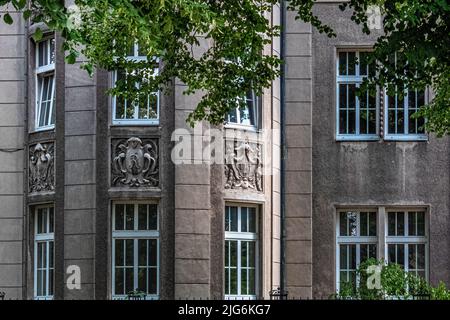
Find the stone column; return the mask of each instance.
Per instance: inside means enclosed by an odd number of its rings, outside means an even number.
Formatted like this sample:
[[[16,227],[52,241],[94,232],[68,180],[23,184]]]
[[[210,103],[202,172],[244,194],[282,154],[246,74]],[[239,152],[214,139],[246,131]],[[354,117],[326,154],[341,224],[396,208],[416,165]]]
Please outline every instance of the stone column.
[[[181,158],[187,162],[175,164],[175,289],[175,299],[186,298],[191,299],[210,298],[210,241],[211,219],[210,180],[211,172],[209,159],[203,159],[203,134],[208,128],[208,124],[200,123],[193,129],[188,128],[185,120],[188,115],[196,106],[201,96],[185,96],[181,93],[186,89],[182,83],[175,83],[175,130],[185,129],[185,134],[177,136],[176,145],[179,138],[184,139],[183,144],[186,148],[181,156],[175,153],[174,161],[179,162]]]
[[[95,227],[96,197],[96,156],[95,152],[96,130],[96,93],[95,78],[91,78],[86,71],[79,69],[82,61],[78,60],[74,65],[65,64],[65,128],[64,132],[65,150],[64,191],[65,195],[64,204],[64,266],[66,271],[69,266],[79,266],[81,273],[81,290],[70,290],[65,286],[64,299],[94,299]],[[64,280],[67,281],[67,273]]]
[[[312,31],[310,25],[294,19],[295,12],[287,12],[286,17],[286,97],[286,146],[287,150],[286,171],[286,223],[286,266],[287,288],[290,297],[301,298],[310,298],[312,294],[312,164],[312,58],[311,46],[312,42]]]

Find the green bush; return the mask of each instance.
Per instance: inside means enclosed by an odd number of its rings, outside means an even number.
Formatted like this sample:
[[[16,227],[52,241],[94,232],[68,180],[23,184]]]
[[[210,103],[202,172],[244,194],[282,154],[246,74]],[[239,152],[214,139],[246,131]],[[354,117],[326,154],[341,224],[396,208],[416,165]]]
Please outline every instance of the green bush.
[[[340,289],[332,298],[339,299],[381,300],[386,299],[408,300],[417,299],[450,300],[450,291],[445,285],[442,281],[437,287],[433,287],[427,283],[425,279],[419,277],[413,274],[405,272],[402,267],[396,264],[386,264],[382,261],[374,259],[368,259],[360,264],[356,272],[357,278],[356,282],[341,282]],[[374,267],[378,267],[379,275],[379,283],[374,282],[375,277],[374,272]],[[371,272],[368,272],[370,267],[372,267]]]

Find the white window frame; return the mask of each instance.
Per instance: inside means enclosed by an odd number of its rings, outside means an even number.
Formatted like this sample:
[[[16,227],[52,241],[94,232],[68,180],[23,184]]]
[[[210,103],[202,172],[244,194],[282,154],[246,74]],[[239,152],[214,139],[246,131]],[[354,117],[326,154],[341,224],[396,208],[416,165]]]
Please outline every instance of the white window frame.
[[[160,91],[152,93],[156,95],[157,103],[157,113],[156,118],[152,119],[139,119],[139,105],[134,105],[134,119],[117,119],[116,116],[117,96],[112,96],[112,121],[113,125],[158,125],[160,117]],[[147,61],[147,56],[139,56],[139,44],[135,43],[133,49],[134,56],[127,56],[125,59],[129,61]],[[112,71],[112,87],[114,86],[117,80],[118,74],[118,70]],[[159,74],[159,67],[154,68],[154,75]],[[136,88],[139,88],[139,84],[136,82]],[[159,63],[159,59],[157,59],[155,63]]]
[[[360,245],[376,245],[377,259],[379,259],[378,255],[379,241],[379,230],[378,226],[379,212],[377,208],[361,208],[345,209],[341,208],[336,211],[336,226],[335,224],[336,244],[336,287],[339,292],[340,288],[340,245],[356,245],[356,269],[361,262],[360,251]],[[340,236],[340,213],[346,213],[351,212],[357,213],[357,222],[356,226],[358,234],[355,236]],[[376,236],[360,236],[360,212],[374,212],[376,217]]]
[[[244,295],[240,294],[234,295],[225,295],[225,300],[239,300],[244,299],[249,300],[253,300],[257,299],[259,292],[260,261],[259,236],[259,212],[258,205],[251,204],[235,203],[226,203],[225,210],[225,216],[227,207],[237,207],[238,230],[241,230],[241,208],[255,208],[255,221],[256,225],[255,229],[255,233],[249,232],[237,232],[225,231],[225,241],[238,241],[237,252],[237,289],[238,293],[241,293],[241,241],[251,241],[255,243],[255,295]],[[225,228],[225,218],[224,220],[224,230]],[[225,242],[224,244],[224,253],[225,251]],[[225,273],[225,265],[223,269]],[[225,282],[224,287],[227,285]]]
[[[238,105],[234,110],[236,113],[236,121],[234,122],[230,121],[230,114],[227,114],[227,119],[225,127],[229,128],[242,129],[250,131],[257,131],[259,126],[259,122],[260,110],[262,103],[260,97],[256,95],[254,90],[252,90],[252,98],[254,118],[253,120],[254,124],[249,124],[241,123],[241,109]],[[245,95],[245,98],[237,98],[237,101],[242,100],[246,100],[246,106],[244,109],[248,111],[249,110],[247,101],[249,101]]]
[[[134,267],[134,284],[138,283],[138,270],[139,266],[138,245],[138,240],[148,239],[149,240],[156,240],[157,244],[157,281],[156,286],[157,290],[157,294],[146,295],[145,300],[158,300],[160,296],[160,207],[158,203],[153,201],[115,201],[112,205],[112,219],[111,228],[112,232],[111,255],[111,276],[112,300],[123,300],[127,298],[127,295],[115,295],[115,240],[133,240],[134,254],[133,269]],[[145,205],[157,205],[157,230],[146,230],[139,231],[138,228],[138,204]],[[126,230],[115,230],[115,225],[116,205],[134,205],[134,231]]]
[[[420,208],[415,208],[408,209],[402,208],[386,209],[385,224],[385,259],[388,263],[389,253],[389,244],[395,244],[404,246],[404,263],[405,271],[409,273],[409,251],[408,244],[420,244],[424,245],[425,249],[425,280],[429,282],[429,216],[427,210]],[[404,212],[404,230],[407,235],[399,236],[389,236],[388,230],[388,226],[389,222],[388,217],[389,213],[394,213],[397,212]],[[425,229],[424,236],[408,236],[409,230],[409,213],[414,213],[417,212],[424,212]]]
[[[53,223],[55,216],[54,205],[41,205],[35,207],[34,212],[34,268],[34,300],[53,300],[54,296],[49,293],[49,286],[50,262],[49,257],[50,247],[50,243],[53,242],[53,251],[55,246],[54,231],[52,233],[42,233],[38,234],[38,209],[46,209],[46,213],[47,217],[46,222],[46,230],[50,230],[50,208],[53,208]],[[38,246],[41,242],[45,244],[46,261],[46,268],[44,269],[46,277],[45,278],[45,283],[44,290],[48,293],[40,297],[38,294],[38,275]],[[53,260],[53,276],[54,274],[54,269],[55,265]],[[53,258],[55,257],[54,252],[53,253]],[[53,278],[53,280],[53,286],[55,283]],[[54,287],[53,290],[54,293]]]
[[[340,84],[354,84],[358,89],[363,81],[368,75],[360,75],[360,63],[355,64],[355,75],[339,75],[339,54],[343,52],[347,53],[350,52],[355,52],[355,57],[360,62],[359,56],[361,52],[371,52],[371,50],[367,48],[343,48],[337,50],[335,63],[336,65],[336,83],[335,81],[336,89],[336,100],[335,118],[336,124],[336,141],[376,141],[380,139],[379,133],[380,113],[380,101],[378,89],[377,88],[376,102],[376,133],[370,134],[360,134],[360,104],[359,97],[356,95],[355,108],[355,134],[340,134],[340,118],[339,97],[340,99],[339,90]],[[347,68],[348,70],[348,63]]]
[[[35,112],[35,130],[38,131],[50,130],[55,128],[55,125],[51,120],[54,108],[56,108],[55,104],[56,78],[56,71],[55,62],[43,66],[39,66],[39,60],[40,56],[39,51],[39,45],[46,42],[47,50],[47,58],[50,63],[51,59],[51,41],[55,39],[53,35],[35,43],[35,66],[36,64],[35,73],[35,101],[36,105]],[[43,88],[39,91],[39,79],[43,79],[46,77],[53,77],[52,91],[49,111],[48,115],[50,118],[49,124],[39,126],[39,120],[41,115],[42,109],[42,100]]]
[[[409,134],[409,90],[407,89],[404,90],[405,95],[403,100],[404,132],[395,134],[396,133],[389,133],[389,96],[386,89],[384,91],[384,130],[385,134],[384,136],[384,140],[397,141],[428,141],[428,134],[425,132],[421,134]],[[429,103],[429,91],[427,88],[424,92],[424,101],[425,105]],[[398,98],[396,94],[396,110],[397,106]],[[417,90],[415,90],[415,91],[417,95]]]

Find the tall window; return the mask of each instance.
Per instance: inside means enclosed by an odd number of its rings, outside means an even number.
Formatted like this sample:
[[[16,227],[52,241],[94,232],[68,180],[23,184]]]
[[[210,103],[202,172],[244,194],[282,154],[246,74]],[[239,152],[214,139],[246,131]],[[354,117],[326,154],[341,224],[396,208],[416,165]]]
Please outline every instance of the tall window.
[[[259,99],[253,90],[252,90],[247,93],[246,97],[241,99],[243,100],[245,99],[246,104],[244,108],[237,107],[231,111],[228,115],[227,120],[228,124],[235,124],[255,127],[258,125],[257,120],[258,122]]]
[[[113,124],[159,124],[159,112],[160,96],[159,92],[154,92],[145,97],[141,97],[135,101],[130,101],[122,97],[113,97]],[[141,54],[138,43],[130,49],[129,56],[125,59],[132,61],[147,61],[147,57]],[[113,80],[115,84],[119,80],[123,80],[127,81],[128,76],[132,75],[132,72],[128,72],[124,70],[118,70],[113,73]],[[156,76],[160,69],[156,66],[153,70],[148,70],[148,77]],[[134,86],[138,89],[140,88],[142,82],[134,82]]]
[[[337,105],[337,116],[336,120],[337,134],[337,139],[342,140],[376,140],[379,138],[377,129],[378,125],[377,99],[366,92],[357,97],[356,92],[363,80],[372,71],[372,67],[365,63],[364,58],[367,53],[366,51],[342,51],[338,52],[337,63],[337,82],[336,87],[337,93],[336,97]]]
[[[42,130],[54,128],[56,111],[55,104],[55,38],[48,38],[48,39],[41,41],[36,44],[36,93],[36,124],[35,126],[37,130]]]
[[[373,211],[361,211],[354,210],[350,211],[341,211],[338,213],[337,236],[337,272],[337,281],[338,289],[345,284],[356,286],[358,280],[356,276],[356,271],[360,263],[370,258],[377,258],[377,213]]]
[[[385,117],[386,117],[385,139],[389,140],[426,140],[427,138],[423,127],[425,122],[424,118],[415,118],[411,116],[427,103],[425,91],[414,90],[416,91],[406,90],[404,96],[400,97],[399,95],[391,96],[386,95],[385,106],[386,113]]]
[[[225,212],[225,294],[227,298],[256,298],[258,285],[258,222],[257,208],[252,206],[226,206]]]
[[[426,216],[424,211],[389,211],[387,214],[387,223],[386,254],[388,262],[399,264],[405,271],[410,272],[427,280],[427,262],[428,258],[427,239],[427,233]]]
[[[114,299],[122,299],[132,292],[138,291],[146,294],[147,299],[157,299],[159,294],[159,242],[158,209],[156,204],[146,204],[142,203],[128,204],[117,203],[113,206],[112,245],[112,294]]]
[[[36,208],[34,218],[35,231],[34,242],[34,295],[35,299],[52,299],[54,292],[54,206],[40,206]]]

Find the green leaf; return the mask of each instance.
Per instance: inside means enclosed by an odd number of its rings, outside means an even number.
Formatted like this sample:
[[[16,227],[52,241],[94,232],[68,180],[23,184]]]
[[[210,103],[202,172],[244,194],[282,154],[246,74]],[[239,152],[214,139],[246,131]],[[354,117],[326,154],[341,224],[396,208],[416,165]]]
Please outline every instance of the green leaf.
[[[32,37],[33,37],[34,41],[38,42],[39,41],[43,38],[43,31],[39,28],[37,28],[35,32]]]
[[[10,14],[9,13],[5,13],[7,14],[4,14],[3,18],[5,23],[9,25],[13,24],[13,20]]]
[[[71,52],[70,54],[65,57],[65,59],[66,63],[70,64],[74,64],[76,62],[76,58],[77,56],[75,52]]]

